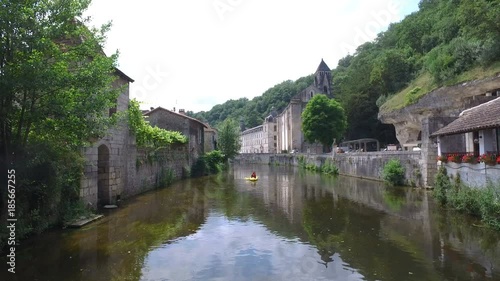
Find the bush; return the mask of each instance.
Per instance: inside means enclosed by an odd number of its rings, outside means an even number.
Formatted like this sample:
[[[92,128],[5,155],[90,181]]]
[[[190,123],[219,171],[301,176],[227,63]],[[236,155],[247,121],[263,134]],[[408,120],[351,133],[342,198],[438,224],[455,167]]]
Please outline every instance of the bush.
[[[500,203],[498,199],[499,192],[500,186],[494,186],[491,184],[489,184],[486,189],[482,191],[478,197],[479,203],[478,203],[480,210],[481,217],[483,222],[500,231]]]
[[[221,151],[217,150],[214,150],[209,152],[204,155],[206,166],[208,173],[214,174],[220,172],[222,169],[222,165],[224,162],[224,156]]]
[[[447,174],[447,169],[443,166],[441,166],[438,171],[437,175],[436,176],[434,190],[433,194],[440,204],[444,205],[447,201],[447,193],[451,188],[451,182]]]
[[[332,175],[337,175],[339,174],[339,170],[338,169],[333,163],[328,160],[321,166],[321,172],[325,174]]]
[[[190,173],[192,177],[197,177],[220,172],[223,168],[225,161],[225,157],[222,152],[218,150],[213,151],[209,152],[198,158],[196,162],[192,165],[191,169],[191,173]]]
[[[160,188],[168,186],[174,181],[175,177],[174,173],[173,173],[172,169],[166,168],[162,168],[158,176],[157,181],[157,187]]]
[[[401,164],[399,160],[395,159],[392,159],[384,166],[383,171],[383,177],[384,181],[393,185],[403,185],[405,180],[405,169]]]

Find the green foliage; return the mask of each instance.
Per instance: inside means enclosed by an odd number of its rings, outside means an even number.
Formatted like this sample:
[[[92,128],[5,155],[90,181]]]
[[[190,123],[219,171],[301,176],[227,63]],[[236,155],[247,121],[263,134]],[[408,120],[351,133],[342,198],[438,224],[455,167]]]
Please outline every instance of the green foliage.
[[[334,138],[340,140],[344,133],[347,127],[347,121],[342,107],[337,101],[330,99],[325,95],[321,94],[317,94],[307,103],[306,107],[302,113],[302,129],[306,140],[312,143],[318,141],[324,145],[330,147]]]
[[[436,175],[435,183],[433,192],[434,196],[438,201],[441,204],[446,204],[447,202],[447,193],[451,188],[451,182],[447,174],[447,170],[444,166],[440,166]]]
[[[224,156],[221,151],[217,150],[214,150],[207,153],[206,152],[204,156],[206,164],[206,165],[208,172],[214,174],[220,172],[225,161]]]
[[[324,164],[321,167],[321,171],[323,174],[334,175],[338,175],[339,173],[339,171],[338,167],[336,167],[334,163],[333,164],[330,160],[326,160]]]
[[[225,160],[232,159],[239,153],[241,147],[240,138],[240,132],[238,124],[235,120],[231,119],[226,119],[219,125],[218,130],[219,134],[218,135],[218,147],[224,156]]]
[[[445,206],[448,206],[457,211],[479,218],[487,225],[495,229],[500,230],[500,185],[491,183],[491,182],[484,188],[480,189],[467,186],[462,184],[459,176],[455,177],[454,183],[452,184],[450,179],[447,175],[446,168],[441,166],[436,177],[436,180],[433,195],[439,203]]]
[[[0,168],[4,171],[8,168],[16,168],[16,210],[19,217],[15,236],[20,239],[32,233],[38,233],[69,218],[68,209],[78,204],[80,180],[83,170],[83,160],[80,154],[80,149],[96,138],[100,138],[118,120],[109,117],[108,109],[114,107],[121,89],[113,86],[115,79],[117,54],[108,57],[101,51],[109,25],[105,25],[97,29],[84,26],[90,21],[81,17],[91,1],[3,1],[0,11]],[[5,190],[0,188],[0,217],[5,217],[4,204],[6,197]]]
[[[140,147],[157,149],[169,146],[173,144],[185,144],[189,140],[182,133],[163,129],[157,127],[153,127],[145,120],[139,107],[139,102],[134,99],[130,101],[128,112],[129,127],[135,135],[137,144]]]
[[[430,91],[441,86],[485,77],[479,70],[466,77],[456,80],[463,73],[481,66],[489,66],[500,60],[500,25],[497,19],[500,12],[500,5],[498,1],[481,0],[477,1],[460,1],[434,0],[432,1],[421,1],[419,11],[411,14],[398,23],[391,24],[387,31],[380,33],[374,41],[359,46],[355,53],[340,60],[339,65],[332,73],[335,97],[339,100],[345,110],[349,124],[345,138],[350,139],[373,137],[385,142],[396,141],[392,128],[388,128],[379,123],[377,117],[380,108],[386,111],[400,108],[414,103],[421,97]],[[407,94],[417,87],[422,88],[418,93]],[[416,78],[420,79],[419,83],[413,83]],[[489,73],[493,76],[498,70]],[[384,107],[384,102],[391,104]]]
[[[479,201],[480,211],[482,221],[488,225],[500,231],[500,186],[489,183],[485,190],[481,190],[479,198],[478,196]]]
[[[383,171],[382,178],[388,183],[392,184],[393,185],[403,185],[405,180],[405,168],[403,167],[398,159],[392,159],[388,161],[388,163],[384,166]]]
[[[305,169],[310,171],[319,172],[329,175],[338,175],[339,173],[338,167],[336,167],[334,163],[330,160],[328,159],[323,163],[319,166],[313,163],[309,163],[305,157],[305,156],[301,155],[299,156],[298,157],[298,164],[299,168]]]
[[[160,172],[157,176],[157,181],[156,179],[157,185],[157,187],[160,188],[168,186],[174,181],[175,177],[174,173],[172,169],[163,167]]]
[[[202,176],[210,174],[215,174],[223,170],[226,160],[227,160],[222,152],[218,150],[213,150],[213,151],[206,153],[202,156],[198,158],[191,168],[191,176],[196,177]]]
[[[298,158],[298,166],[301,168],[305,168],[306,166],[306,159],[304,155],[299,155]]]
[[[405,102],[405,106],[413,104],[418,101],[418,95],[421,90],[421,88],[420,87],[416,87],[411,90],[411,91],[407,93]]]

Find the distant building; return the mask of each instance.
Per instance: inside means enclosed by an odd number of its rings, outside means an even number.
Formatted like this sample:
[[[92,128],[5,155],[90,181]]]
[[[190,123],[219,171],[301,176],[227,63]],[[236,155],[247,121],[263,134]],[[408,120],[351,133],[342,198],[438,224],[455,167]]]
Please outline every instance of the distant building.
[[[148,120],[151,126],[156,126],[167,130],[180,132],[184,135],[189,138],[189,164],[192,165],[196,159],[204,153],[204,129],[208,126],[196,119],[186,115],[184,110],[179,109],[179,113],[174,112],[161,107],[157,107],[143,114],[143,115],[148,117]]]
[[[290,102],[283,112],[277,116],[278,133],[278,152],[290,152],[294,151],[298,152],[319,153],[323,153],[323,145],[316,143],[311,144],[305,141],[302,129],[302,122],[301,115],[309,100],[316,94],[324,94],[331,98],[333,98],[332,86],[331,81],[332,80],[331,71],[324,61],[322,60],[316,71],[313,84],[306,88],[291,99]]]
[[[262,125],[243,131],[240,138],[241,142],[241,153],[277,153],[277,127],[276,116],[277,114],[274,108],[273,108],[270,115],[266,117],[264,123]]]
[[[240,120],[241,135],[240,139],[242,144],[241,153],[267,153],[298,152],[319,153],[323,153],[323,145],[316,143],[310,144],[305,141],[302,131],[302,122],[301,115],[308,101],[316,94],[324,94],[333,99],[331,79],[331,70],[322,59],[316,71],[313,84],[309,86],[293,97],[287,107],[278,115],[274,109],[271,114],[267,117],[262,125],[244,130],[243,120]]]

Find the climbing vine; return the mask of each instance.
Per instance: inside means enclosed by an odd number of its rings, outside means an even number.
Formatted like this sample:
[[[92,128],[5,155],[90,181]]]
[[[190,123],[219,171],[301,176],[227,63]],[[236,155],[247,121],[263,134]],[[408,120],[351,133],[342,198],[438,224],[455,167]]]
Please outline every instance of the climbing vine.
[[[139,102],[135,99],[130,101],[128,113],[129,126],[136,137],[136,142],[139,147],[158,149],[169,146],[173,144],[184,144],[188,142],[188,138],[179,132],[166,130],[161,128],[152,126],[145,120],[139,107]]]

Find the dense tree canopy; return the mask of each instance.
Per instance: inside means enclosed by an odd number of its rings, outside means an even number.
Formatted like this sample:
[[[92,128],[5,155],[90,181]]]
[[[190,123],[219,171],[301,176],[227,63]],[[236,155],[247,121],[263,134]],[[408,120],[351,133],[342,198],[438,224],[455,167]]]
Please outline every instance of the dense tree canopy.
[[[347,127],[347,121],[342,107],[337,101],[330,99],[325,95],[321,94],[317,94],[308,102],[302,114],[302,128],[305,138],[308,142],[312,143],[317,141],[328,147],[332,145],[334,139],[340,140],[344,133]]]
[[[447,84],[461,82],[456,79],[477,79],[482,70],[464,78],[457,78],[463,73],[476,67],[489,67],[500,60],[500,24],[497,18],[500,13],[500,2],[488,0],[471,1],[467,0],[422,0],[419,5],[420,9],[408,16],[399,23],[391,24],[387,31],[380,33],[374,41],[359,46],[354,54],[346,56],[340,60],[337,68],[332,72],[334,92],[344,108],[348,117],[349,125],[346,137],[350,139],[373,137],[385,142],[390,142],[394,138],[393,129],[381,124],[377,119],[379,108],[395,94],[406,89],[410,82],[418,84],[406,92],[397,107],[401,107],[416,102],[418,98],[434,88]]]
[[[98,136],[104,131],[107,119],[102,114],[104,109],[114,106],[119,91],[111,87],[116,59],[116,55],[108,57],[102,53],[101,47],[104,42],[104,34],[110,26],[104,26],[99,30],[87,28],[80,17],[91,1],[66,1],[32,0],[30,1],[3,1],[0,10],[0,95],[0,144],[2,153],[24,148],[28,143],[30,138],[53,142],[64,147],[79,147],[90,137]]]

